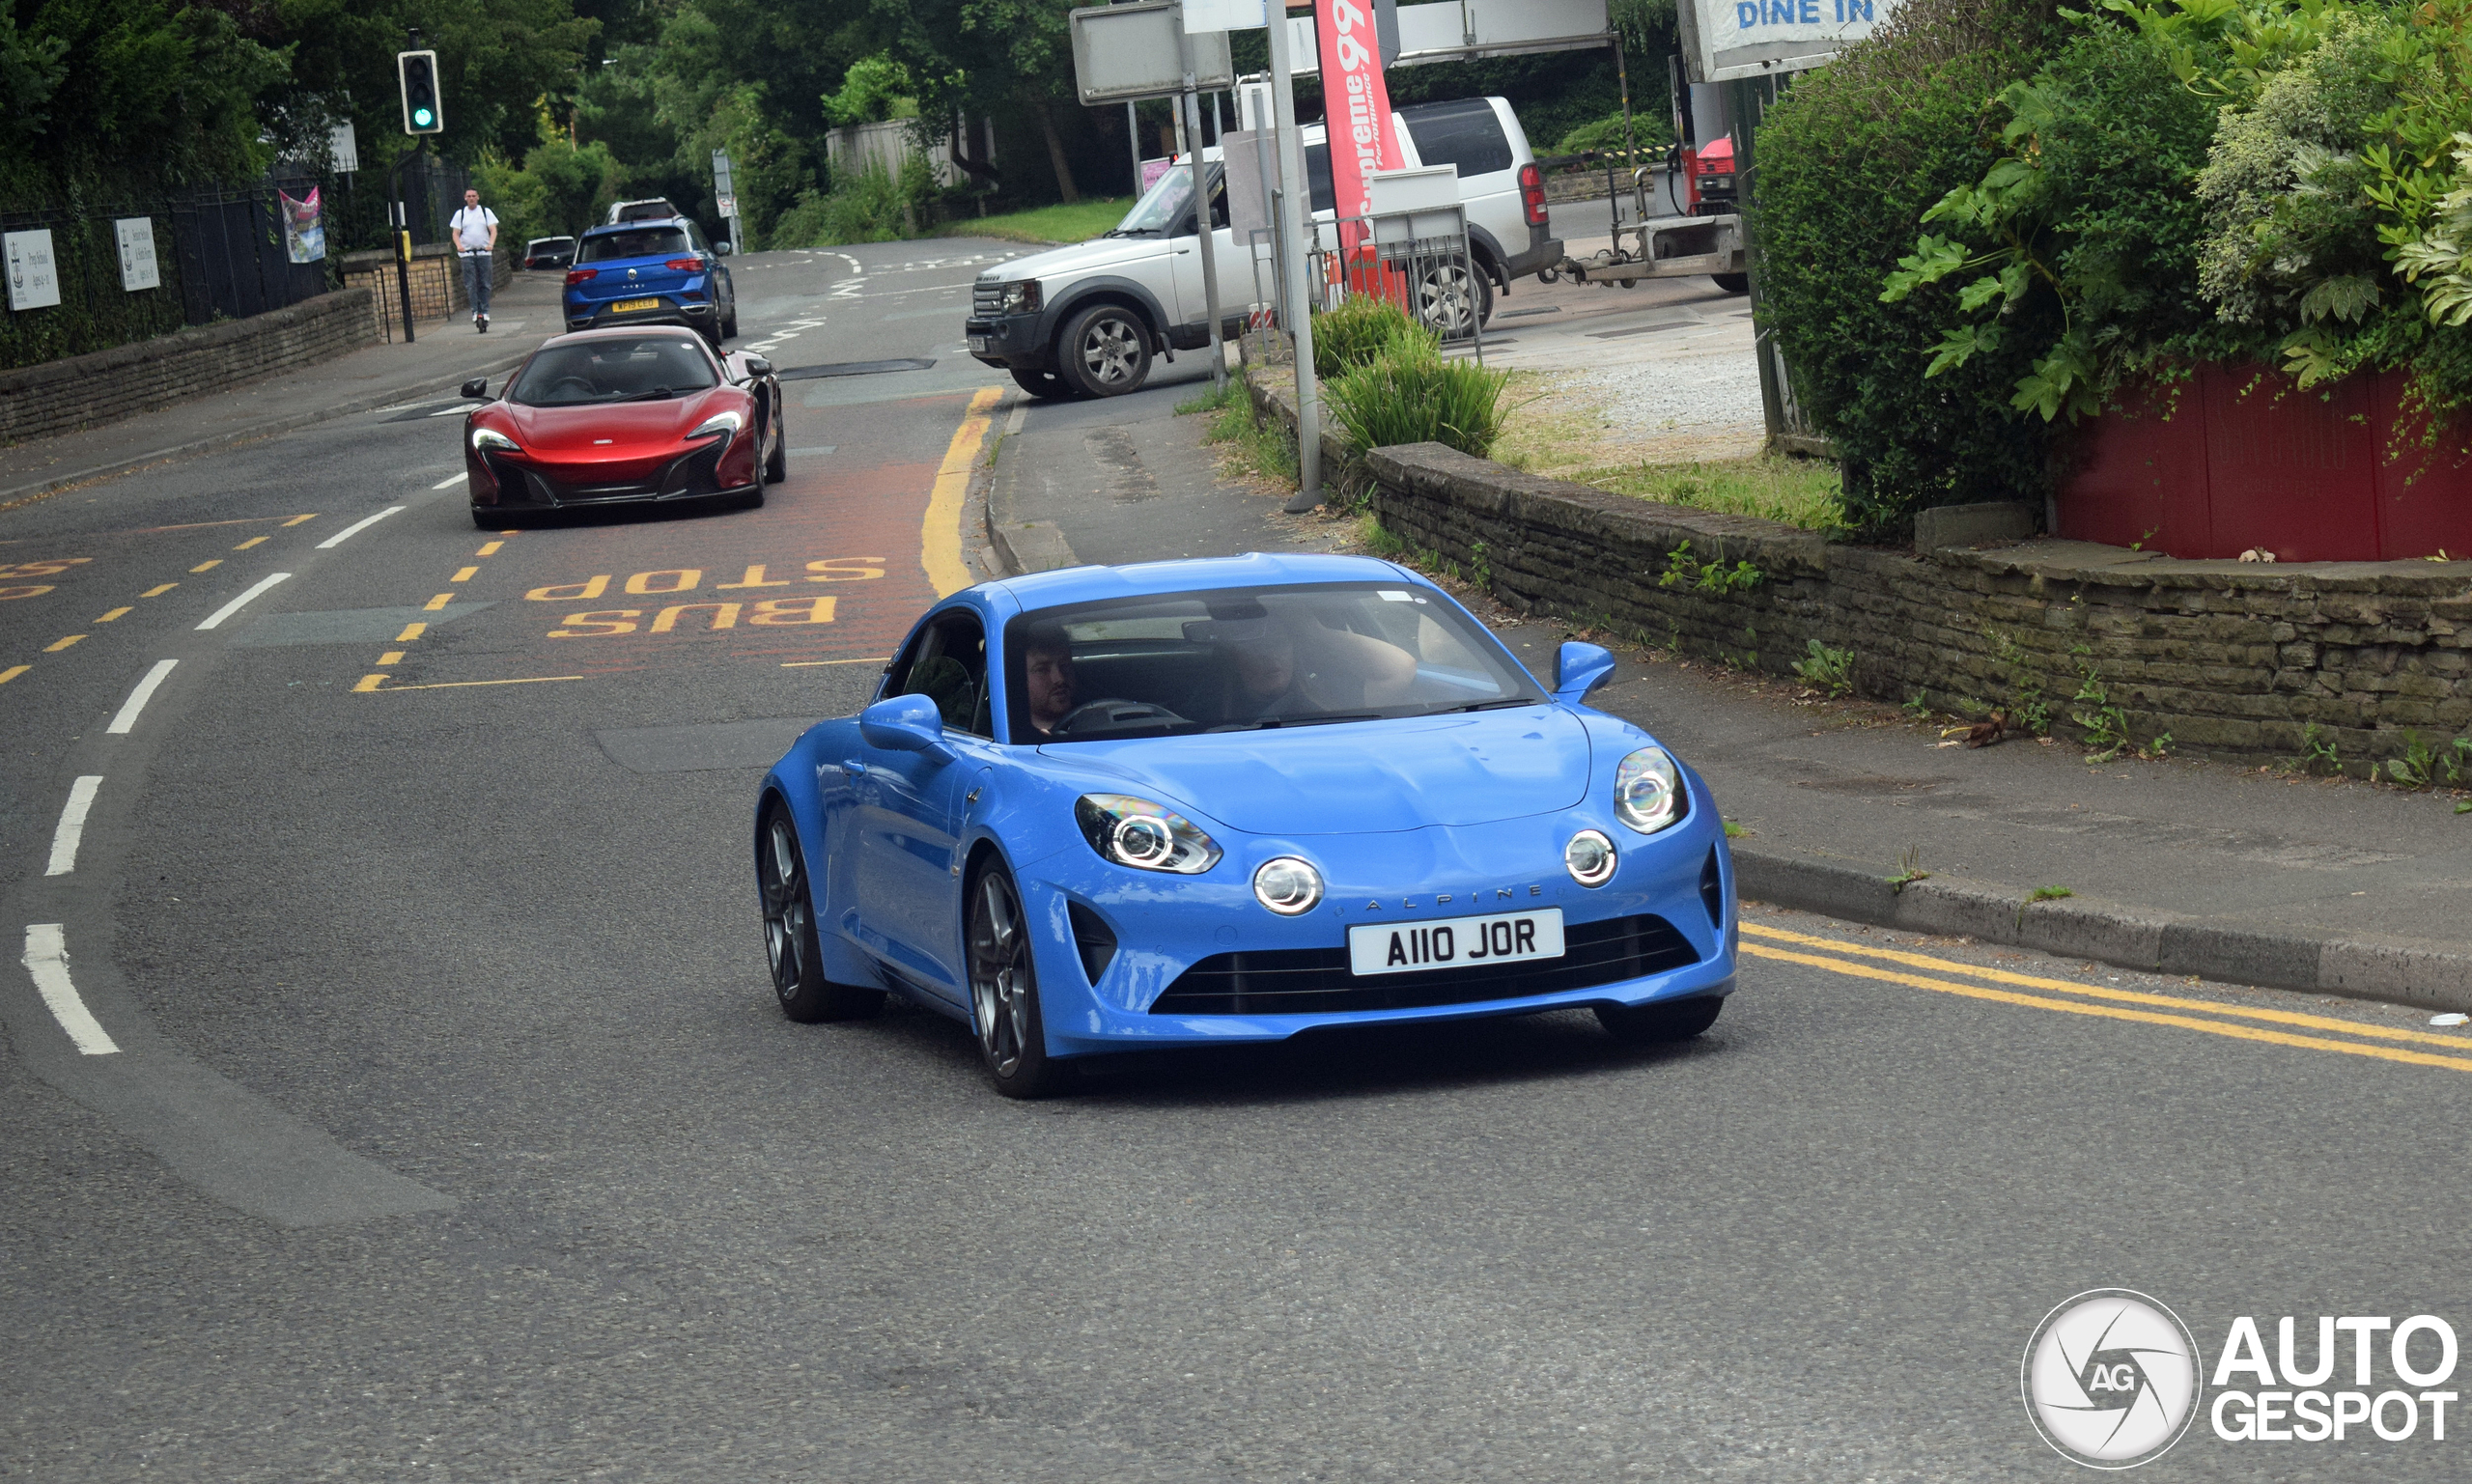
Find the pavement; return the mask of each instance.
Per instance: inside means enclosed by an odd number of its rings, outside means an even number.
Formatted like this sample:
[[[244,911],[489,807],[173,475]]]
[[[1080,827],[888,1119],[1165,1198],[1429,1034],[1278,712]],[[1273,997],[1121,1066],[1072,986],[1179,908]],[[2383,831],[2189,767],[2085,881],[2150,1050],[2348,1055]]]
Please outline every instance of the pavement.
[[[559,331],[560,274],[518,272],[493,296],[490,332],[477,332],[467,317],[415,322],[413,342],[372,345],[340,357],[241,383],[220,394],[177,403],[142,415],[76,433],[0,447],[0,511],[150,464],[298,429],[351,413],[425,399],[452,399],[464,378],[509,371],[541,341]]]
[[[2472,881],[2472,817],[2458,817],[2453,796],[2186,760],[2088,762],[2072,747],[2022,739],[1973,750],[1943,734],[1958,717],[1915,717],[1877,703],[1823,700],[1793,685],[1625,645],[1616,678],[1593,702],[1650,730],[1701,771],[1740,833],[1734,843],[1746,895],[1833,916],[2180,976],[2472,1012],[2472,936],[2460,894]],[[1275,494],[1219,475],[1198,418],[1172,415],[1178,391],[1146,390],[1116,402],[1029,405],[1011,412],[990,483],[989,526],[1042,527],[1039,566],[1266,549],[1356,549],[1353,519],[1279,515]],[[1462,586],[1461,596],[1537,674],[1550,675],[1567,624],[1510,613]]]

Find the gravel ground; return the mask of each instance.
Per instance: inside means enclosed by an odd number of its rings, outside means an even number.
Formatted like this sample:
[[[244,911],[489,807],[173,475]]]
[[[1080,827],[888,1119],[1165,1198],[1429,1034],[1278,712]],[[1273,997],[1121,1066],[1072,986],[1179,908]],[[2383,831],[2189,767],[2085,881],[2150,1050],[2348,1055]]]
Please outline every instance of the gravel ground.
[[[1676,356],[1663,356],[1582,371],[1579,385],[1588,393],[1603,398],[1608,418],[1621,434],[1643,437],[1684,429],[1762,426],[1763,414],[1756,365],[1745,350],[1728,346],[1721,350]]]

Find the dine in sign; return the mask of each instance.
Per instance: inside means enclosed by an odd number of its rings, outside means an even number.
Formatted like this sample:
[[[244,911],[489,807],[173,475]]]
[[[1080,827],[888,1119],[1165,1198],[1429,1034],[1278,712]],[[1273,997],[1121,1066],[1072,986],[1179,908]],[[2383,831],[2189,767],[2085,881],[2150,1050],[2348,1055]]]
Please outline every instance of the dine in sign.
[[[1694,82],[1711,82],[1775,74],[1821,65],[1847,44],[1866,38],[1894,12],[1897,0],[1685,0],[1678,12],[1684,52]]]

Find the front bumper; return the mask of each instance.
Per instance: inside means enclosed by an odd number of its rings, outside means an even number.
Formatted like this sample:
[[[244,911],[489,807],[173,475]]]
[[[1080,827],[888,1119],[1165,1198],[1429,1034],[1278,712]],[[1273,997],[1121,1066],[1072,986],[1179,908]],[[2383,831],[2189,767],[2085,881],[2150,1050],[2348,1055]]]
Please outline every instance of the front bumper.
[[[1730,993],[1736,972],[1732,870],[1715,807],[1698,788],[1692,816],[1657,836],[1636,836],[1583,809],[1487,825],[1362,836],[1220,837],[1228,855],[1201,878],[1162,877],[1110,864],[1080,843],[1015,870],[1033,933],[1043,1018],[1054,1054],[1284,1040],[1306,1029],[1506,1015]],[[1548,905],[1563,912],[1564,957],[1514,964],[1490,973],[1466,967],[1353,978],[1345,967],[1349,927],[1363,924],[1404,925]],[[1249,882],[1259,862],[1285,854],[1312,860],[1328,882],[1324,903],[1301,918],[1279,918],[1254,902]],[[1618,842],[1619,867],[1605,886],[1581,887],[1561,865],[1562,845],[1581,827],[1602,828]],[[1093,921],[1115,938],[1111,952],[1090,953]],[[1714,869],[1715,886],[1703,894],[1702,871]]]
[[[744,494],[761,487],[750,434],[744,434],[660,461],[640,461],[617,467],[602,464],[566,464],[498,452],[467,451],[467,482],[474,509],[539,511],[608,504],[669,502]]]
[[[1008,316],[971,317],[965,322],[966,344],[971,356],[987,365],[1009,369],[1053,370],[1054,365],[1053,348],[1041,332],[1044,315],[1036,311]]]

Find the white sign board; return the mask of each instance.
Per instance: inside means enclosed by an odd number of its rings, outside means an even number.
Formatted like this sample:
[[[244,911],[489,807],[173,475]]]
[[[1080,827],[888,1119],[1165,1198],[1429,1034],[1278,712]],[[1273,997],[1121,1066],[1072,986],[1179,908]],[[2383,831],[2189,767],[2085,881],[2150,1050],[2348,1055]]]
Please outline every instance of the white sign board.
[[[1079,98],[1084,105],[1181,95],[1187,85],[1186,39],[1181,7],[1172,0],[1140,0],[1132,4],[1080,8],[1069,13]],[[1234,75],[1225,31],[1197,33],[1191,38],[1191,85],[1201,92],[1231,87]]]
[[[1822,65],[1849,43],[1866,38],[1894,12],[1897,0],[1683,0],[1678,9],[1683,54],[1691,81],[1703,83],[1770,75]]]
[[[735,218],[739,215],[738,205],[735,196],[725,195],[717,197],[716,206],[718,214],[724,218]]]
[[[354,173],[359,167],[356,146],[356,133],[354,125],[348,121],[331,127],[329,139],[329,163],[332,170],[341,173]]]
[[[160,283],[152,218],[139,217],[114,220],[124,291],[134,292],[158,288]]]
[[[0,234],[0,258],[5,258],[10,309],[16,311],[57,306],[61,301],[52,237],[48,228]]]
[[[1212,32],[1263,29],[1267,24],[1268,8],[1265,0],[1183,0],[1184,23],[1188,31],[1196,35]]]

